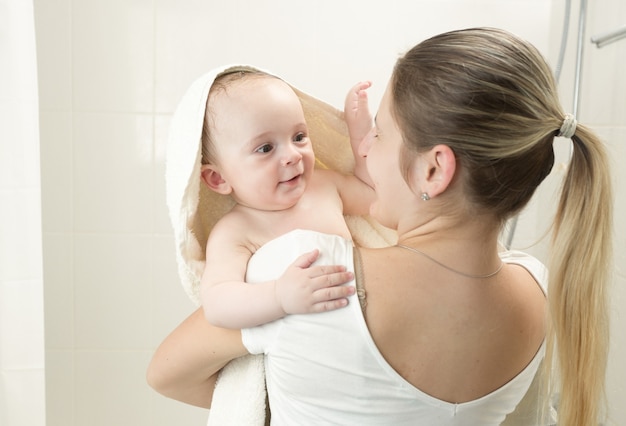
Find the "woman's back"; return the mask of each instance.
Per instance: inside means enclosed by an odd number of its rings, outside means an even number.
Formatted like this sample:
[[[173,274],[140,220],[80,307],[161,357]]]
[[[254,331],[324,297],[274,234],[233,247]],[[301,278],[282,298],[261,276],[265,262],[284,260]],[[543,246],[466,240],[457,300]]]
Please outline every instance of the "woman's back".
[[[504,335],[512,327],[486,323],[496,315],[477,315],[478,319],[471,319],[463,305],[473,306],[462,292],[451,302],[444,303],[433,287],[429,290],[440,309],[434,309],[426,303],[419,285],[412,289],[405,277],[416,275],[405,266],[400,267],[385,261],[389,251],[399,249],[362,250],[367,305],[364,315],[356,296],[351,297],[348,308],[316,315],[292,315],[262,326],[242,331],[243,342],[250,353],[265,353],[266,379],[273,424],[335,424],[454,425],[499,425],[526,393],[542,359],[541,333],[520,368],[514,372],[490,367],[499,358],[491,352],[499,350],[490,340],[492,335]],[[353,251],[352,243],[339,237],[299,229],[275,239],[255,253],[248,267],[248,281],[263,280],[288,264],[293,257],[314,247],[321,249],[320,261],[331,264],[338,262],[352,263]],[[519,262],[526,263],[541,282],[546,271],[539,262],[524,254]],[[537,283],[524,271],[533,293],[543,301],[543,295]],[[468,330],[479,326],[490,337],[486,339]],[[517,344],[505,349],[510,358],[512,351],[520,351],[524,345]],[[517,339],[497,340],[501,346],[509,345]],[[488,376],[491,388],[486,388],[482,376]],[[422,339],[432,339],[433,344],[421,345]],[[514,271],[519,266],[507,265],[504,269]],[[449,386],[432,387],[439,381]],[[276,253],[291,254],[277,259]],[[442,393],[459,389],[464,393]],[[471,349],[462,352],[464,344]],[[487,302],[479,307],[484,311]]]
[[[417,388],[438,399],[455,403],[461,403],[477,399],[499,388],[508,382],[527,366],[539,349],[545,336],[545,295],[538,283],[526,269],[516,264],[505,264],[501,271],[490,278],[480,279],[464,277],[435,264],[431,260],[400,247],[362,250],[364,285],[367,296],[366,320],[373,339],[386,360],[400,375]]]

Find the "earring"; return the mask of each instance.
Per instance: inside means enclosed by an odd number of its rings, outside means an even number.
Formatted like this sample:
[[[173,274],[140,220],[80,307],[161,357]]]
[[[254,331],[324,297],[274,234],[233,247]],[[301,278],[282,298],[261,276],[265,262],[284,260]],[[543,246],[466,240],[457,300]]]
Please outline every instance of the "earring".
[[[430,195],[429,197],[428,193],[424,192],[421,194],[421,198],[423,201],[427,201],[430,200]]]

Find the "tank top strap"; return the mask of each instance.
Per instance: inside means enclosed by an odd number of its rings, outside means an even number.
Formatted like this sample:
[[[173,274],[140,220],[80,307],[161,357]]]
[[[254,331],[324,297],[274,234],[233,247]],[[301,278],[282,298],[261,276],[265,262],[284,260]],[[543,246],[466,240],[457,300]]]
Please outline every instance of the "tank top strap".
[[[354,260],[354,265],[356,286],[356,290],[357,296],[362,310],[364,314],[367,306],[366,293],[364,283],[364,276],[362,266],[362,260],[359,248],[355,245],[353,246]]]

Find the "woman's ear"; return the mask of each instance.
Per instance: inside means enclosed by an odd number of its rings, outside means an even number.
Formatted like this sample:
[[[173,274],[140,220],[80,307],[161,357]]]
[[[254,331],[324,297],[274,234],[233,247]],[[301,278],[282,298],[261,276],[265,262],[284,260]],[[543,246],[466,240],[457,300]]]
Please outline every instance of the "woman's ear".
[[[228,182],[224,179],[216,166],[210,164],[206,164],[201,166],[201,178],[208,188],[217,193],[224,195],[230,194],[232,192],[232,188]]]
[[[425,179],[422,185],[422,191],[427,193],[431,198],[440,194],[448,188],[454,177],[456,170],[456,158],[454,153],[450,147],[446,145],[441,144],[435,146],[428,152],[423,155],[425,163]]]

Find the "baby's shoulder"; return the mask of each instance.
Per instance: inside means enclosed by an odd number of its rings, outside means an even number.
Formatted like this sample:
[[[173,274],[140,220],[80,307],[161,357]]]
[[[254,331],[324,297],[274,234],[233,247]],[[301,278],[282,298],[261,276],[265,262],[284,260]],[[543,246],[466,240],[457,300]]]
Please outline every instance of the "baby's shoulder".
[[[308,190],[315,190],[321,192],[332,191],[336,192],[339,184],[338,178],[339,179],[343,178],[341,174],[334,170],[324,169],[316,169],[309,184]]]
[[[245,209],[240,208],[239,208],[238,204],[220,218],[215,225],[212,231],[213,232],[217,230],[229,230],[235,228],[239,225],[244,224],[249,221],[248,215]]]
[[[240,245],[245,244],[246,236],[246,231],[250,231],[253,227],[253,222],[247,217],[246,213],[235,208],[233,208],[219,219],[213,227],[209,235],[209,242],[226,245]]]
[[[218,221],[212,229],[209,238],[207,245],[217,249],[238,248],[245,247],[250,253],[254,253],[263,243],[274,236],[272,229],[268,229],[267,225],[271,220],[267,212],[235,206]]]
[[[315,180],[321,182],[333,182],[337,177],[341,175],[340,173],[335,170],[329,169],[315,169],[315,171],[313,174],[313,180]]]

